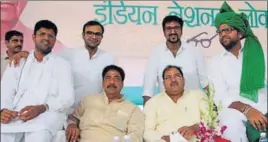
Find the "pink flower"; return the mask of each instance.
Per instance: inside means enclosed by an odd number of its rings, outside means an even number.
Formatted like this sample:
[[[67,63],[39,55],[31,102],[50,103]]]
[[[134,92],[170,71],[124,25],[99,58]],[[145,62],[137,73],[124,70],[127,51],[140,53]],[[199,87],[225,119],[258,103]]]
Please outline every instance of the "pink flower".
[[[205,133],[206,132],[206,128],[204,127],[203,127],[199,130],[201,130],[201,133]]]
[[[222,135],[223,133],[227,128],[227,126],[222,126],[220,131],[221,133]]]

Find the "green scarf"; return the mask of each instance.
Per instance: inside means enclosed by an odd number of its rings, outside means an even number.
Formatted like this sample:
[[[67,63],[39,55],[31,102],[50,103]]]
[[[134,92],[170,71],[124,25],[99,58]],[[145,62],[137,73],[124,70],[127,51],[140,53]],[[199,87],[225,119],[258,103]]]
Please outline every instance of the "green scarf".
[[[264,87],[265,77],[265,62],[264,53],[261,45],[258,39],[254,34],[251,29],[248,22],[247,17],[244,13],[238,14],[236,14],[230,6],[225,2],[224,2],[220,10],[220,12],[216,17],[215,21],[215,25],[217,29],[219,28],[221,24],[226,24],[233,27],[238,29],[244,36],[245,40],[243,51],[243,58],[242,71],[240,83],[240,96],[244,97],[251,100],[255,102],[258,102],[258,90]]]

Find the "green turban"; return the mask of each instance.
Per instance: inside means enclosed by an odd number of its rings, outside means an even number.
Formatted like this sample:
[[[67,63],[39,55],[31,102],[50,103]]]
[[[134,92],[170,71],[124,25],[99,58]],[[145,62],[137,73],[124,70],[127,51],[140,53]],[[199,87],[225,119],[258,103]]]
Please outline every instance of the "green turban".
[[[265,62],[264,53],[261,45],[258,39],[254,34],[251,29],[246,15],[243,13],[239,14],[235,13],[231,7],[225,2],[224,2],[220,10],[220,13],[216,15],[215,22],[216,28],[219,29],[220,25],[225,24],[226,24],[233,27],[237,29],[242,33],[245,40],[243,51],[243,56],[242,71],[240,83],[240,96],[244,97],[251,100],[255,102],[258,102],[258,90],[262,88],[264,88],[265,76]]]

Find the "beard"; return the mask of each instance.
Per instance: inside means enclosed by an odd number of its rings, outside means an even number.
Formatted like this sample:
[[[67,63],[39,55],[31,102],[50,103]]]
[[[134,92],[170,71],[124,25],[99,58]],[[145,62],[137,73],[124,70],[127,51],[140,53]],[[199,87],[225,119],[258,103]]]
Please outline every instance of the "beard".
[[[180,42],[180,38],[179,37],[177,34],[170,34],[168,40],[167,41],[174,44],[175,43],[176,43]]]
[[[38,50],[39,51],[44,55],[45,55],[49,54],[52,50],[52,47],[48,47],[44,48],[37,45],[36,46],[36,47]]]
[[[237,43],[237,41],[235,40],[230,40],[230,42],[226,44],[223,42],[223,40],[220,41],[222,42],[220,42],[223,47],[228,51],[229,51],[234,48]]]

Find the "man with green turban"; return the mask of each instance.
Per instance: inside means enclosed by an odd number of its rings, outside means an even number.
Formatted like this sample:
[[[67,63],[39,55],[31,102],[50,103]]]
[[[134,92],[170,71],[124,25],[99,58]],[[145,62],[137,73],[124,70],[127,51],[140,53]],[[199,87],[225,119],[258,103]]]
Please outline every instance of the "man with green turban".
[[[252,125],[253,130],[258,133],[267,129],[267,118],[263,115],[267,113],[267,91],[265,88],[266,76],[266,65],[267,65],[262,47],[259,41],[250,28],[247,17],[244,13],[239,14],[235,13],[231,7],[225,2],[224,2],[220,10],[220,13],[216,16],[215,23],[219,37],[220,42],[225,49],[225,51],[219,56],[215,57],[209,65],[209,77],[214,86],[215,92],[215,102],[218,106],[220,104],[223,108],[219,113],[220,124],[227,126],[224,136],[233,142],[244,142],[257,140],[259,135],[257,134],[254,139],[248,139],[247,136],[246,130],[247,125]],[[253,131],[247,131],[250,133]]]

